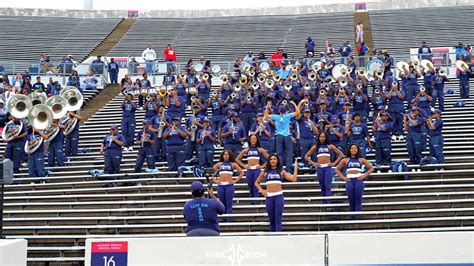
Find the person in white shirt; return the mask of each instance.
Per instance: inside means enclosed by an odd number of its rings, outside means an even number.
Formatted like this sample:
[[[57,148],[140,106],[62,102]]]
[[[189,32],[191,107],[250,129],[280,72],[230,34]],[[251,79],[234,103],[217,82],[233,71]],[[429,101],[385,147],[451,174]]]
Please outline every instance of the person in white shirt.
[[[253,52],[251,51],[249,51],[247,55],[244,58],[244,62],[249,63],[247,64],[251,64],[253,63],[254,55],[253,57]]]
[[[149,73],[153,73],[154,71],[154,62],[156,59],[156,54],[152,47],[151,43],[148,43],[147,48],[142,52],[142,56],[145,61],[146,67],[146,72]]]

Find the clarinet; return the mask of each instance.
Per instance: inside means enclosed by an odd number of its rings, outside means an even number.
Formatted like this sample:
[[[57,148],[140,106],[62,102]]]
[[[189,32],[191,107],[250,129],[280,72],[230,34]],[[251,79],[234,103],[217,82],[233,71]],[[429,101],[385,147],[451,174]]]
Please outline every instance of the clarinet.
[[[231,129],[233,132],[232,131],[232,136],[233,140],[235,137],[235,133],[234,128],[235,130],[234,124],[232,119],[231,121]]]
[[[300,139],[300,127],[298,121],[296,121],[296,126],[295,124],[296,128],[296,138],[299,139]]]
[[[143,131],[141,139],[141,147],[144,147],[144,144],[146,133],[144,128]]]
[[[108,147],[111,147],[111,145],[113,141],[113,135],[111,135],[109,142]]]
[[[202,144],[204,144],[205,136],[204,135],[207,129],[207,127],[205,128],[204,129],[201,135],[202,140],[201,143]]]

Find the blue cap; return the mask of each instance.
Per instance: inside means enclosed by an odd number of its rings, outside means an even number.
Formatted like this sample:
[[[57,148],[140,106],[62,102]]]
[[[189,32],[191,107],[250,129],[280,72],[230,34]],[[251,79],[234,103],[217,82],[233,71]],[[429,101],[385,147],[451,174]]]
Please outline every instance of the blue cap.
[[[181,119],[182,118],[175,116],[177,117],[173,117],[172,120],[176,120],[180,121]]]
[[[259,113],[258,112],[257,117],[264,116],[264,114],[263,113]]]
[[[199,181],[194,181],[191,185],[190,189],[192,193],[193,192],[198,191],[203,191],[204,189],[204,188],[203,184]]]
[[[302,111],[305,112],[303,113],[310,112],[310,109],[306,108]]]
[[[144,119],[146,120],[143,120],[143,124],[146,125],[150,125],[151,123],[152,122],[148,119]]]
[[[353,119],[357,116],[361,117],[362,116],[358,113],[354,113],[352,116],[352,120],[355,120]]]
[[[210,122],[212,121],[208,118],[206,116],[203,120],[203,122]]]
[[[344,105],[350,105],[352,103],[348,102],[345,102]]]
[[[417,107],[413,107],[412,106],[411,111],[419,111],[421,110]]]
[[[382,105],[378,107],[378,110],[385,110],[385,106]]]
[[[156,96],[156,93],[155,92],[151,92],[150,95],[151,96]]]
[[[279,106],[279,109],[278,109],[280,113],[283,113],[287,111],[287,108],[284,106],[283,105]]]
[[[339,120],[339,117],[336,115],[332,115],[330,119],[332,120],[330,121],[334,121]]]
[[[116,124],[112,124],[110,129],[118,130],[116,129],[118,129],[118,125]]]
[[[234,112],[231,117],[239,117],[238,113]]]
[[[440,109],[436,109],[430,112],[433,113],[431,114],[437,113],[441,115],[442,115],[442,111]]]
[[[387,112],[385,112],[380,115],[382,116],[386,116],[390,119],[391,119],[391,115]]]
[[[413,99],[412,98],[411,103],[419,103],[419,100],[417,99]]]

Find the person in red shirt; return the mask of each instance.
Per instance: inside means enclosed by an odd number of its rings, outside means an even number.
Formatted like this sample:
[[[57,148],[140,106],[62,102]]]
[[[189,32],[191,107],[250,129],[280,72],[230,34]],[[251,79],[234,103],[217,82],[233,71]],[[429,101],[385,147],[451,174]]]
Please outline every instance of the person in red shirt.
[[[275,67],[281,66],[280,65],[283,59],[283,55],[282,50],[281,48],[277,48],[276,52],[271,56],[271,59],[274,64]]]
[[[167,67],[168,71],[170,68],[172,72],[175,72],[175,63],[177,59],[176,58],[176,53],[172,46],[172,44],[168,44],[166,48],[164,49],[163,53],[167,62]]]

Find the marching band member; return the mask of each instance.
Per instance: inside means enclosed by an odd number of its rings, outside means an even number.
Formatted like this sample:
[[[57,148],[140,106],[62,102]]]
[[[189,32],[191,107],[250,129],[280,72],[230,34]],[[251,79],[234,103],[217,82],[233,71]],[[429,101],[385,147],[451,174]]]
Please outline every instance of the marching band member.
[[[370,137],[367,125],[361,121],[361,114],[355,113],[352,118],[353,122],[346,121],[345,128],[346,133],[350,139],[350,143],[352,144],[356,143],[360,149],[360,153],[364,159],[366,155],[366,148],[368,147],[371,149],[373,149],[372,145],[370,141]]]
[[[373,93],[372,98],[372,102],[374,110],[375,111],[377,111],[379,107],[381,107],[385,108],[386,98],[386,97],[381,88],[382,87],[375,87]]]
[[[178,96],[176,90],[172,90],[170,95],[169,96],[165,98],[164,105],[167,109],[166,113],[167,113],[168,116],[173,117],[182,117],[184,113],[185,107],[184,109],[185,103],[185,102],[184,98]]]
[[[329,137],[330,142],[332,143],[341,150],[342,150],[341,141],[344,135],[344,128],[339,122],[339,117],[336,115],[332,115],[331,118],[331,123],[325,126],[325,131],[326,133]]]
[[[227,78],[226,82],[221,82],[221,85],[219,89],[221,95],[221,99],[225,100],[226,99],[230,96],[233,91],[233,88],[231,84],[231,78]]]
[[[135,112],[137,108],[136,104],[133,101],[133,96],[129,94],[126,94],[123,99],[121,106],[122,110],[122,115],[121,130],[123,134],[125,139],[124,151],[129,150],[127,151],[132,151],[133,149],[134,138],[135,126],[136,121],[135,120]]]
[[[421,160],[423,147],[422,148],[422,143],[421,126],[423,125],[423,121],[420,115],[420,109],[417,107],[413,107],[411,110],[411,114],[404,114],[404,129],[407,133],[407,149],[409,157],[411,163],[415,164],[419,164]]]
[[[220,121],[223,119],[224,115],[223,111],[224,103],[221,97],[216,93],[213,95],[211,95],[211,97],[208,103],[208,108],[211,108],[212,112],[211,123],[211,127],[215,132],[216,130],[217,132]]]
[[[181,117],[172,117],[172,123],[171,127],[166,128],[163,134],[163,138],[167,140],[166,144],[168,167],[170,171],[177,171],[179,166],[183,166],[186,158],[186,154],[184,146],[186,138],[187,138],[188,134],[187,130],[180,125]]]
[[[186,89],[188,89],[189,85],[187,84],[185,75],[180,74],[177,78],[177,82],[175,82],[173,86],[173,90],[177,91],[177,95],[182,98],[185,98],[186,96]]]
[[[299,154],[303,157],[310,149],[314,145],[315,141],[315,135],[319,134],[316,124],[311,117],[310,109],[304,109],[302,117],[296,121],[297,134],[297,138],[299,141]],[[309,162],[303,159],[304,164],[309,167]]]
[[[352,71],[349,74],[352,79],[354,80],[356,79],[356,75],[357,65],[356,63],[353,55],[350,55],[348,58],[348,63],[347,67]]]
[[[401,139],[403,138],[402,133],[403,135],[403,123],[404,103],[403,103],[405,96],[405,92],[403,89],[399,89],[398,83],[394,83],[390,85],[390,88],[386,94],[386,98],[388,103],[388,111],[390,115],[393,120],[393,129],[392,134],[393,132],[392,140],[395,140],[396,138]]]
[[[456,74],[459,79],[460,97],[461,99],[469,98],[469,80],[471,73],[470,66],[469,63],[467,67],[463,66],[462,70],[458,68],[456,71]],[[462,56],[462,61],[467,62],[465,56]]]
[[[297,179],[298,172],[297,169],[297,160],[295,160],[293,168],[293,173],[292,175],[283,169],[282,164],[277,154],[272,154],[269,158],[265,170],[261,172],[256,181],[255,185],[260,193],[265,197],[267,213],[269,218],[270,230],[272,232],[278,232],[282,231],[282,218],[284,207],[284,199],[282,185],[283,179],[294,183]],[[264,181],[266,185],[266,191],[261,186],[261,182]]]
[[[353,110],[355,113],[359,113],[361,115],[362,121],[363,123],[367,123],[367,119],[368,115],[367,111],[368,99],[367,95],[364,93],[362,88],[357,88],[352,96],[351,102],[352,101]]]
[[[214,165],[213,169],[214,171],[211,177],[214,183],[218,184],[217,190],[219,199],[224,205],[226,214],[230,214],[233,212],[232,207],[232,203],[235,189],[234,184],[239,182],[243,176],[245,174],[240,167],[235,161],[234,154],[229,150],[225,150],[220,154],[219,162]],[[232,177],[235,169],[239,175],[235,180]],[[217,171],[219,178],[218,181],[215,176]]]
[[[150,130],[151,126],[151,121],[146,118],[143,122],[143,130],[139,131],[136,138],[135,144],[140,145],[140,147],[137,156],[135,167],[135,173],[140,173],[145,159],[147,163],[148,169],[155,169],[155,157],[153,145],[155,145],[156,141],[156,136],[154,132]]]
[[[60,123],[58,119],[54,119],[52,122],[51,126],[59,128],[59,132],[58,133],[53,139],[49,139],[48,152],[48,165],[49,167],[53,167],[55,166],[55,162],[57,162],[58,166],[63,166],[65,165],[64,158],[63,146],[64,142],[64,138],[63,129],[66,127]]]
[[[405,67],[404,69],[406,76],[405,92],[406,92],[405,98],[408,103],[418,94],[419,90],[419,86],[417,82],[417,79],[421,77],[421,75],[416,68],[415,69],[413,65],[410,65],[408,71]]]
[[[110,126],[110,134],[106,135],[100,147],[99,151],[100,155],[104,155],[104,174],[116,174],[120,173],[120,168],[122,157],[122,148],[125,144],[125,139],[118,131],[118,125],[114,124]]]
[[[153,117],[150,122],[151,122],[151,127],[149,127],[149,130],[156,134],[156,143],[152,146],[154,146],[154,153],[155,161],[166,161],[166,139],[162,137],[164,132],[165,128],[170,127],[172,122],[170,116],[165,114],[165,109],[163,105],[158,107],[158,112],[157,116]]]
[[[196,141],[198,147],[198,151],[199,167],[207,167],[211,168],[213,166],[214,152],[214,144],[217,139],[216,131],[211,127],[211,120],[205,117],[203,121],[204,128],[200,129],[196,133],[198,137]]]
[[[273,152],[274,150],[274,141],[271,140],[272,136],[272,128],[269,122],[264,120],[264,114],[260,112],[257,116],[257,119],[252,126],[249,132],[249,135],[257,135],[259,139],[261,146],[265,149],[267,153]]]
[[[150,119],[155,116],[156,116],[158,107],[158,101],[156,95],[156,93],[152,92],[146,97],[146,101],[144,106],[145,114],[145,119]]]
[[[72,132],[65,136],[65,155],[68,159],[68,161],[70,160],[69,156],[76,156],[78,152],[79,133],[79,129],[81,118],[77,113],[77,111],[70,111],[68,114],[70,119],[74,118],[78,120]]]
[[[392,150],[391,139],[391,134],[393,126],[390,115],[387,111],[377,115],[375,122],[373,123],[372,130],[374,135],[375,141],[375,166],[386,165],[391,165],[391,154]]]
[[[334,174],[332,167],[336,165],[343,158],[343,154],[337,147],[330,143],[329,137],[326,132],[322,132],[317,136],[316,144],[312,146],[310,150],[304,155],[304,157],[308,163],[316,167],[317,171],[317,176],[318,180],[321,190],[321,194],[323,197],[332,195],[331,187],[332,183],[332,178]],[[333,161],[331,161],[331,151],[336,154],[337,158]],[[315,153],[317,158],[316,162],[312,160],[312,157]],[[329,200],[324,200],[323,203],[329,203]]]
[[[246,131],[250,130],[251,127],[255,120],[257,112],[258,97],[254,95],[253,87],[249,87],[246,95],[242,95],[241,100],[241,109],[240,107],[242,123]]]
[[[347,89],[341,88],[338,91],[337,89],[336,95],[334,101],[335,101],[334,103],[335,105],[334,112],[337,113],[342,110],[345,103],[350,103],[351,101],[351,99],[349,97],[350,94]]]
[[[393,57],[391,57],[387,50],[383,50],[382,53],[383,53],[384,69],[384,77],[386,76],[389,71],[391,71],[391,68],[393,65],[394,60]],[[374,51],[375,53],[375,50]]]
[[[438,67],[436,70],[436,75],[433,79],[432,84],[432,100],[431,105],[434,109],[437,101],[438,103],[439,109],[444,112],[444,88],[445,82],[450,81],[450,79],[445,75],[440,75],[440,70]]]
[[[436,71],[432,64],[429,64],[428,67],[429,68],[428,70],[422,69],[421,73],[423,76],[423,84],[426,90],[426,93],[431,96],[433,96],[433,80],[435,80]]]
[[[261,147],[258,137],[255,135],[250,135],[248,142],[248,147],[246,148],[237,156],[236,161],[243,169],[247,169],[246,172],[246,178],[249,190],[249,196],[252,198],[259,198],[259,192],[255,185],[255,183],[261,172],[262,167],[260,163],[267,160],[269,156],[265,149]],[[246,154],[247,160],[247,164],[243,164],[242,159]]]
[[[209,98],[209,94],[211,87],[211,86],[209,82],[207,78],[206,80],[203,73],[200,74],[200,79],[196,85],[195,86],[197,90],[198,88],[198,96],[204,98],[206,102],[207,102]],[[209,76],[211,75],[209,74],[208,74]],[[209,78],[210,80],[210,77]]]
[[[352,144],[349,146],[348,157],[340,161],[336,168],[336,172],[338,176],[346,182],[346,192],[348,197],[349,203],[349,211],[354,212],[358,212],[362,211],[362,199],[364,188],[364,180],[373,172],[373,168],[371,164],[365,159],[361,155],[360,151],[360,147],[356,144]],[[359,219],[359,215],[353,215],[351,219]],[[364,174],[363,172],[362,174],[364,166],[366,170]],[[345,167],[345,174],[342,173],[342,171]]]
[[[148,81],[148,74],[146,73],[143,74],[143,78],[140,82],[140,88],[144,88],[148,89],[151,88],[151,83],[149,79]],[[138,101],[139,109],[142,110],[143,108],[144,102],[143,104],[144,98],[144,96],[140,95],[139,94]]]
[[[294,156],[293,145],[290,133],[290,123],[292,118],[299,119],[301,115],[300,110],[305,102],[300,102],[300,106],[297,106],[292,100],[291,103],[295,109],[295,113],[287,113],[287,109],[284,105],[279,107],[279,114],[274,114],[270,115],[268,104],[265,110],[265,119],[275,121],[276,133],[275,141],[276,143],[276,152],[282,159],[284,167],[288,169],[292,166],[293,156]]]
[[[419,103],[419,107],[424,111],[425,115],[425,116],[430,114],[431,110],[431,106],[432,98],[427,92],[427,89],[423,87],[424,88],[421,88],[419,93],[417,94],[415,98],[418,102]]]
[[[163,76],[163,80],[162,85],[167,86],[174,86],[176,83],[176,77],[173,75],[172,70],[171,68],[168,68],[166,73],[167,74]]]
[[[192,107],[193,114],[192,116],[187,118],[185,123],[187,132],[189,133],[188,138],[186,142],[186,160],[188,160],[192,158],[194,153],[198,154],[197,137],[197,133],[198,129],[202,129],[204,126],[203,127],[203,122],[204,116],[199,115],[200,109],[199,107],[200,106],[196,105]]]
[[[221,137],[224,145],[224,149],[232,151],[232,153],[237,154],[241,153],[242,147],[242,143],[245,142],[246,138],[245,134],[245,130],[242,124],[240,123],[238,113],[233,113],[229,123],[228,123],[223,127]]]
[[[443,151],[444,139],[442,134],[443,122],[441,117],[442,111],[436,108],[432,113],[432,119],[426,119],[426,122],[429,129],[429,135],[430,137],[429,142],[429,146],[430,156],[436,158],[437,164],[444,164],[444,156]],[[444,170],[444,167],[440,167],[439,170]]]
[[[14,173],[20,173],[19,169],[24,152],[24,148],[25,138],[29,135],[26,129],[26,125],[23,125],[21,132],[18,135],[13,137],[7,144],[5,150],[5,158],[10,159],[13,163],[13,169]],[[14,125],[20,125],[20,119],[15,118],[10,114],[7,115],[9,121],[13,121]],[[3,129],[8,132],[9,128],[8,126]]]
[[[38,149],[28,155],[28,165],[29,177],[45,177],[47,176],[44,169],[44,141],[40,145]],[[38,136],[43,138],[44,140],[48,140],[48,136],[41,130],[36,129],[32,127],[31,132],[27,137],[27,141],[29,145],[33,141],[35,141]]]

